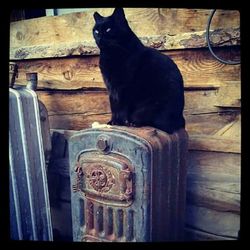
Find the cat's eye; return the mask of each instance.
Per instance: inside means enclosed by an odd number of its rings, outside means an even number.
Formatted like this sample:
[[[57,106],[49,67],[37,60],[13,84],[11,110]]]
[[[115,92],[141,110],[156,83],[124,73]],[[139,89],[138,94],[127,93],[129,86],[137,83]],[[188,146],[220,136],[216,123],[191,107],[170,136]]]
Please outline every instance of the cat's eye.
[[[107,28],[106,31],[106,32],[110,32],[111,30],[111,28]]]
[[[98,30],[94,30],[94,31],[97,35],[99,32]]]

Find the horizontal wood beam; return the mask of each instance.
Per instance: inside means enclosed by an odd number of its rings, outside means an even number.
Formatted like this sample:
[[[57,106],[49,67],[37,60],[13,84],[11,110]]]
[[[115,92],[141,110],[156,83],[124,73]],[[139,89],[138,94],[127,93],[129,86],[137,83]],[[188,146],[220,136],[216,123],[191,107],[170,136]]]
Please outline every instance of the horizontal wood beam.
[[[81,91],[77,90],[71,91],[66,90],[64,91],[51,91],[37,91],[39,98],[45,105],[48,111],[51,128],[69,129],[73,129],[77,130],[89,127],[93,122],[97,121],[101,123],[107,123],[110,119],[111,114],[109,105],[109,101],[107,91]],[[220,110],[212,105],[216,102],[217,94],[216,90],[212,90],[208,91],[185,91],[185,108],[184,113],[186,120],[187,130],[192,134],[213,134],[234,120],[240,111],[230,110]]]
[[[94,88],[105,89],[105,87],[99,67],[99,56],[89,56],[91,57],[51,59],[44,60],[40,59],[36,60],[25,60],[17,61],[18,69],[18,77],[16,80],[16,84],[26,85],[26,73],[34,72],[38,72],[38,89],[47,89],[72,90]],[[216,89],[222,85],[233,84],[235,88],[240,88],[240,75],[241,70],[240,65],[226,65],[221,63],[215,59],[213,57],[207,49],[199,49],[191,50],[181,50],[164,52],[164,54],[169,55],[175,62],[179,68],[183,76],[185,88],[190,90],[205,89]],[[229,59],[234,60],[239,57],[240,52],[239,48],[231,49],[221,48],[216,50],[217,55],[225,59]],[[219,103],[223,104],[223,97]],[[230,94],[226,99],[230,98]]]
[[[240,215],[240,190],[239,192],[240,183],[233,183],[225,182],[221,183],[209,182],[208,183],[202,182],[193,182],[189,181],[187,187],[187,200],[188,204],[193,205],[204,207],[218,211],[231,212]],[[223,191],[219,190],[220,186],[224,189]]]
[[[210,135],[190,135],[189,145],[189,149],[192,150],[209,151],[220,152],[237,153],[241,153],[241,143],[239,139],[238,138],[236,139],[226,138],[222,136]]]
[[[113,8],[101,8],[97,9],[91,9],[85,12],[74,13],[58,16],[43,17],[15,22],[10,23],[10,59],[13,60],[56,57],[62,57],[74,55],[95,55],[99,53],[93,38],[92,31],[94,24],[93,12],[97,11],[105,16],[109,15],[113,12]],[[132,29],[145,45],[156,48],[160,50],[166,50],[201,47],[206,46],[204,33],[211,10],[207,9],[186,9],[152,8],[125,8],[125,14]],[[240,43],[240,15],[238,11],[234,10],[218,10],[214,16],[211,28],[214,32],[210,39],[216,46],[235,45]]]
[[[185,240],[188,241],[221,241],[236,240],[239,238],[235,237],[227,237],[219,235],[212,233],[205,232],[201,230],[195,228],[195,229],[192,227],[186,226],[184,230],[185,232]]]
[[[93,55],[99,55],[100,53],[99,49],[96,45],[94,41],[80,41],[82,42],[60,43],[56,43],[36,45],[27,45],[20,47],[10,47],[10,60],[37,59],[74,56]],[[205,40],[206,33],[203,31],[184,33],[173,35],[163,35],[143,37],[139,37],[142,42],[145,46],[157,49],[163,51],[167,50],[186,49],[207,47],[206,38]],[[238,28],[232,29],[231,27],[226,30],[216,30],[211,33],[211,42],[213,46],[225,46],[240,45],[240,29]]]
[[[240,228],[240,215],[228,212],[217,211],[212,209],[210,209],[203,207],[191,205],[187,205],[186,214],[186,226],[188,226],[196,229],[202,231],[220,236],[225,237],[229,237],[234,238],[238,237],[238,232]]]

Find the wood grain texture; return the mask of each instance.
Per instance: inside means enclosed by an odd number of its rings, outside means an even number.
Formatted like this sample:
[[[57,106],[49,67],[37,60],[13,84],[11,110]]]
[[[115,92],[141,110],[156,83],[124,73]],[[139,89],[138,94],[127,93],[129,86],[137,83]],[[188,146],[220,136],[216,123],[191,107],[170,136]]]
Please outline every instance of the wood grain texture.
[[[110,119],[111,115],[107,91],[53,91],[37,91],[39,98],[45,105],[48,110],[50,124],[51,128],[64,129],[70,129],[77,130],[90,127],[93,122],[97,121],[101,123],[107,123]],[[216,90],[211,90],[207,91],[185,91],[185,109],[184,113],[186,120],[186,126],[189,133],[194,134],[213,134],[234,120],[238,112],[232,111],[221,111],[212,105],[216,100]]]
[[[10,28],[10,59],[38,58],[59,57],[72,55],[91,54],[98,54],[99,52],[94,42],[92,34],[92,28],[94,24],[93,15],[94,11],[98,11],[104,15],[110,15],[114,9],[93,9],[86,12],[73,13],[60,16],[38,18],[16,22],[12,22]],[[171,49],[184,48],[205,47],[204,32],[209,14],[212,10],[188,9],[172,9],[140,8],[127,8],[125,11],[129,23],[134,31],[142,40],[146,45],[161,49]],[[211,29],[216,31],[212,40],[216,45],[230,45],[239,44],[240,39],[239,24],[239,11],[219,10],[214,17]],[[219,32],[223,29],[222,33]]]
[[[73,42],[85,40],[87,41],[92,40],[92,28],[94,25],[93,12],[98,11],[101,15],[106,16],[112,14],[114,8],[97,8],[84,12],[74,13],[58,16],[50,16],[16,22],[11,22],[11,30],[13,30],[10,41],[11,47],[16,47],[32,45],[49,44],[53,41],[60,43],[65,41],[69,42]],[[168,33],[173,36],[179,33],[183,33],[199,31],[204,31],[211,10],[199,9],[193,9],[141,8],[125,8],[124,11],[129,23],[136,34],[141,37],[145,36],[162,35]],[[220,28],[237,28],[240,24],[240,15],[238,11],[223,10],[219,10],[214,17],[211,29]]]
[[[213,180],[218,182],[223,179],[227,180],[231,182],[240,182],[241,166],[241,154],[239,153],[218,152],[214,152],[213,149],[206,151],[197,150],[193,150],[192,147],[189,147],[188,168],[189,176],[192,181],[197,181],[212,182]],[[190,136],[190,144],[192,144],[193,136]],[[229,140],[224,139],[225,145]],[[222,178],[224,174],[225,178]]]
[[[214,184],[213,182],[209,183],[199,182],[188,182],[187,186],[187,200],[188,204],[190,204],[208,208],[213,210],[227,212],[231,212],[240,215],[240,191],[236,192],[235,189],[240,187],[239,183],[229,183],[227,182]],[[224,190],[220,192],[219,188],[223,188]]]
[[[34,59],[41,58],[68,57],[66,56],[93,55],[99,55],[100,52],[94,41],[86,41],[82,42],[60,43],[44,44],[40,45],[17,47],[11,47],[10,52],[10,60]],[[157,49],[162,51],[167,50],[198,48],[206,47],[205,31],[198,31],[200,32],[184,33],[178,34],[173,36],[171,35],[160,35],[156,36],[138,37],[145,46]],[[240,35],[239,28],[231,29],[233,28],[225,30],[216,30],[213,32],[211,32],[211,43],[215,46],[223,46],[240,45]]]
[[[110,110],[108,96],[106,91],[37,91],[39,98],[46,106],[48,110],[49,116],[58,115],[64,115],[85,114],[86,116],[90,115],[110,113]]]
[[[187,191],[187,204],[203,207],[217,211],[225,212],[229,212],[240,215],[241,179],[241,155],[237,153],[213,152],[205,151],[207,152],[189,150],[188,159]],[[192,143],[192,135],[189,142]]]
[[[111,118],[111,113],[105,114],[94,114],[90,115],[78,114],[67,114],[53,115],[49,116],[50,126],[55,129],[64,129],[79,130],[91,127],[92,123],[97,121],[102,124],[106,124]],[[189,122],[187,118],[187,124],[186,128],[189,134],[199,134],[201,135],[205,133],[213,133],[219,129],[227,124],[227,121],[220,119],[221,118],[215,115],[212,120],[213,124],[212,125],[207,121],[211,121],[211,117],[204,117],[200,119],[197,117],[197,122],[194,123],[193,121]],[[196,142],[195,138],[195,147],[192,143],[191,148],[197,148],[199,143],[203,143],[202,144],[204,148],[204,140],[201,139],[201,142]],[[211,145],[211,148],[207,143],[206,148],[208,150],[214,150],[216,151],[224,149],[218,148],[218,147],[214,149]],[[232,119],[231,117],[228,118]],[[201,122],[198,121],[201,120]]]
[[[108,94],[106,90],[100,91],[87,91],[81,90],[69,91],[65,90],[55,91],[50,90],[48,91],[36,91],[40,99],[46,106],[50,115],[61,114],[73,114],[78,113],[93,114],[93,113],[97,114],[110,113],[110,109],[109,105]],[[211,113],[219,113],[219,109],[213,106],[217,99],[217,90],[202,90],[200,91],[185,91],[185,114],[195,115]]]
[[[191,135],[192,140],[191,138],[189,145],[189,149],[195,150],[208,151],[222,152],[235,153],[241,153],[241,144],[239,139],[226,138],[221,136],[209,135],[197,135],[193,134],[195,135]]]
[[[215,135],[223,136],[224,137],[237,138],[241,138],[241,115],[238,115],[233,121],[229,123],[225,126],[216,132]]]
[[[19,74],[15,84],[26,85],[26,73],[34,72],[38,72],[38,89],[70,89],[95,88],[105,88],[99,67],[99,57],[97,56],[82,57],[61,59],[35,60],[27,60],[17,61],[18,69]],[[175,62],[179,68],[183,76],[185,87],[186,89],[213,88],[219,88],[222,84],[226,88],[228,84],[232,85],[235,81],[238,85],[234,85],[236,91],[240,91],[236,87],[240,88],[240,79],[241,69],[240,65],[226,65],[221,63],[214,59],[208,50],[204,49],[197,49],[195,50],[189,50],[169,51],[163,53],[170,56]],[[239,48],[222,48],[215,51],[219,56],[225,59],[235,60],[240,54]],[[230,93],[235,94],[231,92],[235,89],[231,89]]]
[[[186,211],[186,225],[193,228],[198,229],[202,231],[214,234],[219,236],[236,238],[238,236],[238,232],[240,228],[240,216],[236,214],[229,212],[225,212],[217,211],[203,207],[198,206],[188,205]]]
[[[233,240],[237,240],[237,237],[227,237],[218,235],[211,233],[206,232],[195,229],[191,227],[186,226],[185,229],[185,241],[218,241]]]
[[[219,107],[231,107],[240,108],[241,106],[241,91],[240,82],[236,81],[237,82],[229,82],[226,84],[222,84],[218,92],[218,97],[217,101],[215,105]]]

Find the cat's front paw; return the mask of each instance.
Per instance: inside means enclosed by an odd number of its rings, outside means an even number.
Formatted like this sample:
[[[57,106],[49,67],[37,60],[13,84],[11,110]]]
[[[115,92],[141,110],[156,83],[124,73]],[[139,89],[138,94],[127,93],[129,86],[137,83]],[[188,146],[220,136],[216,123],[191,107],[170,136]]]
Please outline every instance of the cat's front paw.
[[[106,123],[109,125],[115,125],[114,121],[112,119],[108,122]]]
[[[122,123],[117,120],[112,119],[106,124],[111,125],[122,125]]]
[[[136,127],[138,126],[134,123],[130,121],[126,120],[125,119],[124,124],[125,126],[132,127]]]
[[[133,127],[137,127],[139,126],[135,123],[131,122],[129,122],[128,126]]]

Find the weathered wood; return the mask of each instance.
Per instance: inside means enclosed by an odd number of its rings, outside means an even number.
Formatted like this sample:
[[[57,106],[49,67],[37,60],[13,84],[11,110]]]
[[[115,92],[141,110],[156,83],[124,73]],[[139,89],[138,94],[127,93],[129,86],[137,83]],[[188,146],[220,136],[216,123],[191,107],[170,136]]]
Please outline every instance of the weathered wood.
[[[218,92],[218,96],[217,101],[215,104],[216,106],[221,107],[241,107],[241,91],[240,82],[236,81],[237,82],[227,82],[227,84],[222,84]]]
[[[225,212],[217,211],[203,207],[188,205],[186,211],[186,225],[193,228],[209,233],[224,237],[230,237],[234,238],[238,236],[238,232],[240,228],[240,216],[236,214],[229,212]]]
[[[99,55],[100,52],[96,45],[94,41],[86,41],[82,42],[77,42],[67,43],[38,45],[32,46],[15,47],[11,47],[10,52],[10,60],[34,59],[41,58],[65,57],[69,56],[90,55]],[[160,50],[170,50],[194,48],[199,48],[206,47],[206,42],[205,35],[206,35],[204,31],[200,31],[198,32],[194,32],[178,34],[174,35],[166,35],[147,37],[139,37],[143,44],[148,47],[154,48]],[[214,46],[221,46],[240,45],[239,36],[240,38],[240,32],[238,27],[237,29],[217,30],[211,33],[211,41]]]
[[[11,23],[10,30],[10,57],[12,60],[17,59],[59,57],[72,55],[91,54],[97,54],[99,53],[93,39],[92,32],[92,28],[94,24],[93,15],[94,11],[99,11],[104,15],[108,15],[112,13],[113,9],[94,9],[86,12],[75,13],[59,16],[38,18]],[[130,8],[125,10],[126,15],[131,27],[146,45],[158,48],[158,49],[169,49],[203,47],[205,46],[204,32],[209,14],[212,10],[184,9],[140,9]],[[211,30],[216,29],[213,40],[217,45],[230,45],[239,44],[240,35],[239,28],[239,11],[219,10],[214,17]],[[219,29],[224,29],[223,34],[218,35]]]
[[[216,132],[215,135],[218,135],[226,137],[236,137],[240,138],[241,136],[241,115],[238,115],[235,120],[225,126],[221,129]]]
[[[193,187],[189,187],[187,190],[188,203],[190,204],[194,204],[199,206],[206,207],[210,209],[218,211],[231,212],[235,214],[240,214],[240,194],[233,194],[229,192],[220,192],[216,190],[213,190],[213,186],[206,187],[204,188],[202,184],[200,185],[196,184],[196,185],[192,184]]]
[[[97,121],[102,124],[107,124],[107,123],[111,118],[111,114],[95,114],[91,115],[73,114],[68,114],[64,115],[58,115],[50,116],[49,119],[51,126],[51,128],[65,129],[78,130],[86,129],[91,127],[92,123]]]
[[[204,207],[214,210],[218,211],[231,212],[235,214],[240,214],[240,193],[238,189],[240,187],[239,183],[226,183],[228,182],[214,184],[214,182],[210,182],[206,183],[202,182],[196,182],[188,181],[187,186],[187,204],[194,205]],[[223,188],[224,190],[220,192],[219,188]]]
[[[233,182],[240,182],[241,162],[241,154],[237,153],[217,152],[211,152],[213,148],[207,151],[195,151],[190,148],[190,144],[192,144],[192,140],[193,136],[191,136],[189,141],[188,170],[191,175],[189,177],[194,181],[200,181],[209,182],[216,181],[218,182],[223,179],[231,180]],[[234,175],[234,178],[229,177]],[[225,144],[227,141],[225,139]]]
[[[110,120],[111,114],[107,92],[105,91],[37,91],[39,98],[46,106],[49,113],[49,119],[51,128],[64,129],[70,129],[77,130],[90,127],[93,122],[97,121],[101,123],[106,123]],[[216,90],[209,91],[185,91],[185,97],[186,101],[184,114],[186,119],[187,131],[193,134],[212,134],[214,133],[235,119],[237,113],[230,111],[220,111],[215,107],[211,107],[216,100]]]
[[[221,136],[209,135],[190,135],[189,148],[189,149],[194,150],[208,151],[223,152],[236,153],[240,153],[241,151],[241,144],[239,139],[230,138],[226,138]]]
[[[38,72],[38,89],[70,89],[93,88],[105,88],[99,67],[99,56],[89,56],[89,57],[41,60],[27,60],[17,61],[18,69],[18,77],[16,80],[16,84],[26,85],[26,73],[33,72]],[[169,51],[164,53],[170,56],[177,64],[183,76],[185,87],[189,89],[194,88],[217,88],[221,85],[226,86],[235,82],[240,81],[240,65],[226,65],[215,60],[207,49],[198,49],[196,50],[189,50]],[[239,56],[239,48],[232,49],[222,48],[216,52],[220,57],[233,60]]]
[[[97,114],[87,115],[78,113],[80,114],[55,114],[48,117],[50,122],[51,128],[58,129],[62,129],[79,130],[91,127],[92,123],[96,122],[96,121],[102,124],[106,124],[111,118],[111,113],[101,114]],[[200,116],[202,117],[196,116],[194,121],[189,121],[189,118],[185,119],[187,123],[186,128],[189,134],[199,134],[201,135],[205,133],[209,134],[213,133],[219,129],[227,124],[227,119],[233,119],[233,117],[229,115],[226,120],[215,114],[211,116]]]
[[[109,101],[108,96],[106,91],[37,91],[40,100],[41,100],[45,103],[49,113],[49,116],[58,115],[65,115],[84,114],[85,116],[89,115],[93,115],[97,114],[98,115],[103,114],[110,113]]]
[[[219,112],[212,109],[209,111],[205,112],[207,113],[203,113],[203,110],[196,109],[198,110],[188,111],[188,110],[184,112],[184,116],[186,121],[186,128],[189,134],[201,135],[205,134],[208,135],[213,134],[220,129],[224,127],[229,123],[235,119],[236,114],[232,113],[219,113]],[[191,112],[191,114],[188,113]]]
[[[58,16],[40,17],[42,18],[31,19],[19,22],[11,22],[11,28],[12,32],[10,38],[11,47],[16,47],[32,45],[49,44],[53,41],[62,42],[70,42],[86,40],[87,41],[92,40],[92,28],[94,24],[93,13],[97,10],[101,15],[108,16],[113,12],[113,8],[98,8],[96,9],[89,9],[89,11],[69,14]],[[148,36],[168,34],[172,35],[183,33],[199,31],[203,31],[206,26],[208,17],[212,10],[200,9],[193,9],[143,8],[125,8],[124,11],[129,23],[136,34],[141,37]],[[240,15],[238,11],[222,10],[218,10],[213,19],[211,29],[218,28],[236,28],[240,26]]]
[[[191,228],[187,226],[185,228],[185,240],[188,241],[218,241],[233,240],[237,240],[237,237],[227,237],[216,235],[212,233],[209,233],[202,231]]]
[[[170,56],[175,62],[179,68],[183,76],[184,82],[186,88],[193,87],[193,88],[201,86],[212,86],[215,88],[223,85],[227,86],[227,82],[236,82],[240,83],[241,75],[241,69],[240,65],[229,65],[223,64],[216,60],[207,49],[198,49],[192,50],[186,49],[188,50],[174,51],[168,51],[164,53]],[[239,48],[229,48],[221,48],[216,50],[216,54],[220,57],[226,60],[236,60],[239,56]]]
[[[90,114],[103,114],[110,113],[109,100],[108,96],[107,91],[84,91],[37,91],[38,96],[41,101],[45,104],[50,116],[57,114]],[[217,91],[213,90],[207,91],[185,91],[185,113],[186,115],[190,114],[194,115],[219,112],[218,109],[214,108],[213,105],[217,99]]]

